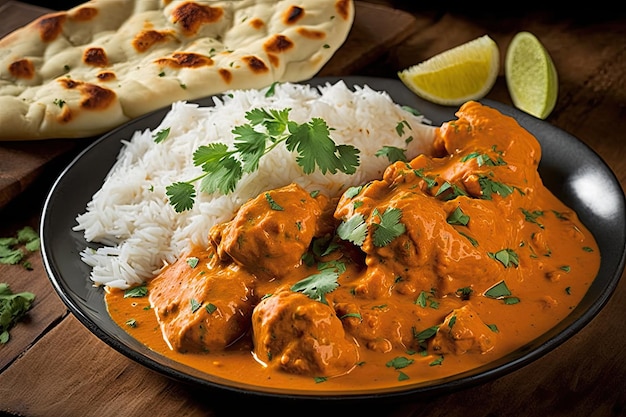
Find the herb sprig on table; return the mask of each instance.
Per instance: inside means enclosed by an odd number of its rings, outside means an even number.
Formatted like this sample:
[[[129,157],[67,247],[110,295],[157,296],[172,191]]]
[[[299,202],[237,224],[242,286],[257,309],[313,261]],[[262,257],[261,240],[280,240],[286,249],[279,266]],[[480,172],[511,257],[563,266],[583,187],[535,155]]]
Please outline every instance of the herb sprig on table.
[[[9,331],[27,312],[30,308],[35,298],[34,294],[29,292],[13,293],[7,283],[0,283],[0,345],[9,342]]]
[[[322,118],[313,118],[308,122],[300,124],[289,119],[289,107],[282,110],[257,108],[246,112],[248,123],[234,127],[231,132],[235,137],[233,148],[229,148],[225,143],[213,143],[199,147],[193,154],[194,165],[202,168],[203,173],[196,178],[186,181],[176,182],[166,187],[166,193],[177,212],[192,209],[197,195],[194,183],[200,181],[200,192],[228,194],[234,190],[244,174],[258,171],[260,159],[273,149],[282,144],[291,152],[297,152],[296,161],[305,174],[311,174],[317,169],[323,174],[340,172],[353,175],[359,165],[359,150],[351,145],[337,145],[330,136],[330,129]],[[158,131],[154,140],[160,142],[166,139]]]

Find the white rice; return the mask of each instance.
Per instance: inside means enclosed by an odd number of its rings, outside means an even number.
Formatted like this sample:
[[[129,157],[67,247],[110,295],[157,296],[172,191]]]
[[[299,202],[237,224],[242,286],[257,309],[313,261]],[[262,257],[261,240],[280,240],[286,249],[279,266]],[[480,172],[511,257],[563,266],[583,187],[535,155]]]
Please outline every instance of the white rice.
[[[320,190],[334,196],[350,187],[380,177],[389,163],[387,157],[378,157],[374,154],[384,145],[407,149],[406,156],[411,158],[430,149],[434,130],[423,117],[414,115],[393,102],[387,93],[375,91],[367,86],[350,89],[342,82],[316,88],[306,85],[286,83],[276,85],[274,95],[265,97],[266,90],[236,90],[214,100],[215,107],[204,107],[184,102],[176,102],[156,129],[135,132],[131,139],[126,141],[103,185],[88,204],[85,212],[77,216],[76,231],[83,231],[86,241],[103,244],[96,250],[87,247],[81,254],[82,260],[93,268],[90,278],[94,285],[105,285],[124,289],[151,279],[165,265],[173,262],[193,244],[207,245],[209,228],[216,223],[229,220],[240,205],[263,191],[296,182],[311,191]],[[279,146],[261,159],[258,171],[244,176],[233,193],[226,195],[208,195],[199,191],[193,209],[177,214],[167,199],[165,188],[174,182],[191,180],[203,172],[193,164],[192,154],[198,147],[213,142],[233,144],[232,127],[247,123],[245,112],[258,107],[280,110],[290,108],[289,118],[299,123],[309,122],[313,117],[323,118],[331,129],[331,136],[336,143],[351,144],[360,149],[360,166],[355,175],[314,173],[306,176],[295,161],[295,155],[288,152],[284,146]],[[170,127],[170,135],[161,143],[154,143],[153,133]],[[409,125],[401,136],[395,128],[403,121]]]

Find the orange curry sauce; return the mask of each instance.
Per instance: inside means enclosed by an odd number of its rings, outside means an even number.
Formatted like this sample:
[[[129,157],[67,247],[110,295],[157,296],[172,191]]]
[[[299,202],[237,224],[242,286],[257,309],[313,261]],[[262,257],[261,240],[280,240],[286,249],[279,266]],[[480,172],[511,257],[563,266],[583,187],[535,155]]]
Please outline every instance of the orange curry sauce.
[[[456,374],[486,364],[528,343],[557,324],[579,303],[599,269],[600,253],[593,237],[574,213],[545,188],[536,170],[542,153],[538,141],[511,118],[476,102],[467,102],[457,113],[458,119],[438,127],[432,156],[421,155],[409,162],[395,162],[388,167],[382,179],[348,189],[338,200],[310,193],[295,185],[268,191],[242,206],[232,220],[208,230],[210,247],[193,249],[147,284],[147,295],[125,298],[122,290],[107,290],[106,300],[111,317],[132,336],[161,354],[226,380],[279,389],[283,388],[333,392],[362,392],[415,384]]]

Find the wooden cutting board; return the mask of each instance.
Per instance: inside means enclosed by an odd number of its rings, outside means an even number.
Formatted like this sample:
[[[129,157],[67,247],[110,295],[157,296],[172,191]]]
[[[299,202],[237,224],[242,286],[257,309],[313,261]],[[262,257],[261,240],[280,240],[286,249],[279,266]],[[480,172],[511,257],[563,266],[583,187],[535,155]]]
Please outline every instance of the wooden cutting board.
[[[371,3],[357,1],[354,25],[344,45],[339,49],[318,75],[331,76],[354,74],[376,60],[390,48],[412,35],[416,29],[415,18],[406,12]],[[46,170],[53,162],[64,163],[90,143],[93,139],[55,139],[21,142],[0,142],[0,210],[41,176],[49,174],[50,170]],[[16,1],[0,0],[0,37],[51,10],[49,10]]]

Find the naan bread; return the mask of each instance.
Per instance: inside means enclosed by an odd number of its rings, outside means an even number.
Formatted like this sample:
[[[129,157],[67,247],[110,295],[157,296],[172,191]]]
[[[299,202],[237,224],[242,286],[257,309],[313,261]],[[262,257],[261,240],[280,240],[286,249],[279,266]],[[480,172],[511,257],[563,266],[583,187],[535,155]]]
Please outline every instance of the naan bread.
[[[92,0],[66,11],[47,14],[0,40],[0,140],[21,140],[88,137],[100,134],[136,117],[180,100],[191,100],[233,89],[263,88],[274,82],[299,82],[313,77],[344,42],[355,18],[352,0],[241,0],[219,1],[195,0]]]

